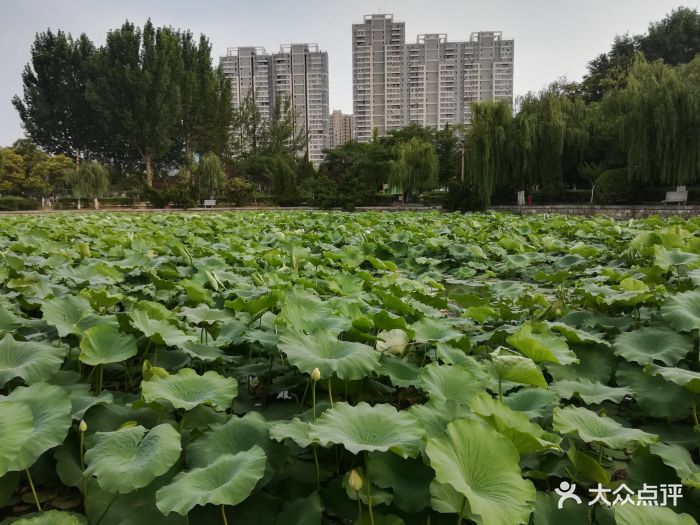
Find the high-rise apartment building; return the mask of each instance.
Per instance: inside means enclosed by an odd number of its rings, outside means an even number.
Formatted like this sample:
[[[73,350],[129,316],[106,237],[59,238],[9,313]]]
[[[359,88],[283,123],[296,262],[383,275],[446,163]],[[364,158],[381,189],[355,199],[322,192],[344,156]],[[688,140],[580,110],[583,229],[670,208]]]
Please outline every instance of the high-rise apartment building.
[[[227,49],[227,55],[220,58],[220,64],[225,75],[231,80],[232,88],[232,102],[234,108],[238,108],[244,101],[252,88],[254,92],[255,100],[263,119],[268,120],[270,115],[271,102],[270,59],[263,47],[241,47]]]
[[[333,148],[341,146],[352,140],[353,140],[353,115],[343,114],[341,110],[334,110],[330,116],[329,123],[329,147]]]
[[[415,43],[404,44],[404,22],[394,22],[392,15],[366,15],[363,23],[352,25],[355,135],[357,141],[369,141],[375,128],[381,134],[411,124],[437,128],[471,121],[471,102],[506,100],[513,102],[513,40],[503,40],[501,32],[480,32],[471,34],[469,41],[451,43],[445,34],[431,34],[419,35]]]
[[[308,150],[309,160],[317,167],[323,159],[323,150],[329,146],[329,99],[328,56],[326,52],[320,51],[317,44],[291,44],[282,46],[278,53],[266,54],[264,49],[246,47],[229,49],[227,55],[221,58],[221,64],[226,75],[231,79],[232,85],[233,106],[238,108],[253,85],[255,89],[255,98],[264,121],[269,121],[271,112],[277,100],[289,100],[297,117],[297,130],[305,132],[308,140]]]
[[[393,21],[393,15],[366,15],[362,24],[352,24],[353,86],[353,116],[355,120],[355,138],[359,141],[369,141],[375,128],[380,134],[403,127],[406,121],[405,88],[405,23]]]

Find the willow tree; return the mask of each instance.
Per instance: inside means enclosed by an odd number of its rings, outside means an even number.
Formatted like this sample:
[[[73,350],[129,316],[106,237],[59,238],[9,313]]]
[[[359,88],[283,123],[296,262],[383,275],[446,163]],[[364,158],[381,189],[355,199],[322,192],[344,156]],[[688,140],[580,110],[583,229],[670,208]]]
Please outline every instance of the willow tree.
[[[511,154],[509,138],[512,132],[513,119],[511,105],[504,101],[472,104],[472,116],[471,125],[465,141],[468,181],[484,205],[488,205],[492,195],[498,184],[507,178]]]
[[[109,185],[109,177],[107,169],[101,164],[95,161],[89,161],[81,164],[79,170],[66,170],[65,175],[66,183],[70,186],[74,197],[78,199],[83,198],[90,198],[94,199],[96,209],[98,205],[97,199],[102,196],[107,192]]]
[[[404,201],[408,202],[414,192],[433,190],[438,185],[438,158],[432,143],[414,136],[413,138],[397,145],[397,158],[392,164],[390,172],[390,185],[398,189],[404,194]]]
[[[202,195],[212,197],[224,188],[226,181],[226,175],[220,160],[214,153],[206,153],[202,159],[197,171],[197,183],[200,197]]]
[[[671,185],[689,184],[700,180],[700,56],[688,64],[675,67],[669,66],[660,61],[648,62],[638,55],[631,70],[627,87],[608,103],[622,115],[621,141],[627,152],[628,166],[631,180],[643,183],[659,183]]]

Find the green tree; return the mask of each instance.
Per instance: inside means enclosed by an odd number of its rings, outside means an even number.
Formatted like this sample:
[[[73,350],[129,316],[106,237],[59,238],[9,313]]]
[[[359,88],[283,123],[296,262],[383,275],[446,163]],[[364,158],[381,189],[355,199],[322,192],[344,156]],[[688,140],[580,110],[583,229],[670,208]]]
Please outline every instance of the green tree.
[[[609,104],[621,116],[622,126],[621,141],[627,153],[629,173],[631,180],[643,183],[659,183],[673,185],[689,184],[700,180],[700,90],[700,57],[695,58],[691,63],[675,67],[669,66],[660,61],[649,62],[639,55],[631,71],[627,87],[616,96],[610,99]]]
[[[64,155],[50,156],[35,164],[30,173],[33,176],[43,181],[50,189],[50,193],[57,193],[65,188],[65,175],[67,171],[73,170],[75,166],[73,160]]]
[[[279,96],[275,99],[270,115],[270,121],[264,136],[263,153],[269,155],[286,155],[292,158],[298,157],[304,153],[308,154],[307,150],[308,138],[303,124],[294,110],[291,98]]]
[[[95,113],[92,108],[85,100],[87,85],[91,72],[91,66],[95,51],[93,43],[83,34],[76,39],[60,30],[56,33],[50,30],[37,34],[31,49],[31,62],[26,65],[22,74],[23,96],[13,97],[13,104],[19,113],[24,128],[31,140],[49,153],[59,153],[74,157],[78,165],[82,152],[99,150],[98,129]]]
[[[105,45],[98,50],[95,59],[95,76],[88,86],[89,99],[97,110],[106,135],[111,138],[106,148],[112,156],[137,156],[144,162],[147,186],[152,186],[153,176],[153,162],[165,154],[173,144],[177,125],[182,115],[180,103],[180,89],[182,70],[178,36],[170,27],[155,28],[149,19],[142,30],[127,22],[119,28],[108,32]]]
[[[103,165],[96,161],[89,161],[81,164],[79,170],[71,170],[65,173],[66,182],[70,187],[75,198],[97,199],[102,196],[107,192],[109,185],[109,175],[107,170]]]
[[[685,64],[691,62],[700,52],[700,13],[695,9],[680,7],[672,12],[659,22],[654,22],[650,24],[647,35],[640,38],[639,49],[649,61],[660,59],[671,65]]]
[[[210,152],[204,155],[199,165],[197,172],[197,183],[198,193],[201,198],[202,196],[212,198],[223,189],[226,183],[226,175],[224,171],[223,166],[220,160],[215,154]]]
[[[409,202],[413,193],[434,189],[438,183],[438,159],[433,145],[429,141],[414,137],[407,142],[399,144],[397,151],[397,158],[390,171],[390,184],[404,193],[405,202]]]
[[[266,124],[262,118],[262,114],[256,102],[254,89],[251,87],[240,106],[232,111],[230,136],[229,143],[229,157],[239,160],[258,155],[265,141],[266,131]]]

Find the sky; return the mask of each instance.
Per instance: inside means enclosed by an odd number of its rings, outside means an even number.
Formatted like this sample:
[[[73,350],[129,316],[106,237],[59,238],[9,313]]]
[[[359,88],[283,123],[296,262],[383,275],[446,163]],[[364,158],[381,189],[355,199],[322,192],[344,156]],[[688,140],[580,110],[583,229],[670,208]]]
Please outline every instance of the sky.
[[[187,1],[183,0],[0,0],[0,146],[9,145],[23,134],[19,118],[10,100],[22,91],[21,71],[30,58],[30,48],[36,33],[48,29],[62,29],[75,35],[85,32],[97,45],[102,44],[107,30],[120,26],[126,19],[141,25],[150,17],[156,25],[167,25],[208,35],[215,58],[225,54],[227,47],[260,46],[271,52],[288,43],[316,43],[329,54],[330,82],[330,109],[340,109],[347,113],[352,111],[351,24],[362,22],[364,14],[392,13],[395,20],[406,22],[406,39],[413,42],[419,33],[446,33],[449,40],[460,41],[476,31],[502,31],[504,37],[515,39],[514,91],[516,96],[541,89],[552,81],[564,76],[571,80],[579,80],[585,72],[586,63],[600,53],[608,50],[615,35],[627,33],[638,34],[646,31],[649,22],[659,20],[679,5],[700,8],[700,0],[323,0],[260,0],[256,1],[224,0]]]

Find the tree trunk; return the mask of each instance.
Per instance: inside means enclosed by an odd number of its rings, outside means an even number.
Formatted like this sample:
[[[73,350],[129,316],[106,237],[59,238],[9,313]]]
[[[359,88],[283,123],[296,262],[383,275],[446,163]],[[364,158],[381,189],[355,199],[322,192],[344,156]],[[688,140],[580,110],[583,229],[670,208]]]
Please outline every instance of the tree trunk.
[[[146,154],[144,157],[146,172],[146,185],[150,188],[152,188],[153,184],[152,160],[152,159],[150,154]]]
[[[76,170],[76,171],[80,169],[80,150],[76,150],[75,154]]]
[[[191,168],[193,164],[193,156],[192,147],[188,139],[185,144],[186,154],[186,158],[185,163],[186,163],[184,172],[185,178],[185,182],[190,183],[192,179],[192,175]]]

